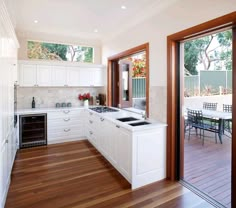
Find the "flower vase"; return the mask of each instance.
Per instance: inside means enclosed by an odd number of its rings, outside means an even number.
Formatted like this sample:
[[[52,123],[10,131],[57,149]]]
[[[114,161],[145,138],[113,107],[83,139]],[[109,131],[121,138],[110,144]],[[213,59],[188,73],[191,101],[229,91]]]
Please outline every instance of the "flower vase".
[[[84,107],[87,108],[88,108],[89,105],[89,101],[88,100],[84,100]]]

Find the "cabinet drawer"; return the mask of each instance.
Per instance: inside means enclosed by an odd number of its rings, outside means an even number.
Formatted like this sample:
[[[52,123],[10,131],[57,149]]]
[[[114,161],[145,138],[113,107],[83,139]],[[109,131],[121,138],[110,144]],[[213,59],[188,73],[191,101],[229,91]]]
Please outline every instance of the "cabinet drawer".
[[[84,110],[70,110],[64,109],[66,110],[60,110],[52,112],[49,112],[48,115],[48,120],[60,118],[74,117],[78,117],[79,118],[83,117],[84,113]]]
[[[52,129],[48,131],[48,139],[51,140],[55,140],[59,138],[63,139],[79,137],[84,136],[84,134],[83,125],[78,125],[74,126],[67,126],[62,128],[61,126],[59,129],[59,127],[56,129]]]
[[[68,117],[53,119],[49,120],[48,123],[48,129],[54,128],[57,127],[69,126],[74,125],[79,125],[83,123],[83,120],[81,118],[77,117],[69,117],[68,115]]]

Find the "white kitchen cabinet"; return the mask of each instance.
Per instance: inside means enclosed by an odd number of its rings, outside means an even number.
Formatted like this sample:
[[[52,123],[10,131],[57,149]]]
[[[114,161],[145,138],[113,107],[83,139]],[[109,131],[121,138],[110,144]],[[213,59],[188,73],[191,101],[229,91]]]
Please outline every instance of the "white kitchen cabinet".
[[[0,73],[0,207],[4,207],[9,185],[10,184],[12,164],[13,164],[14,158],[16,152],[14,140],[14,134],[12,133],[14,130],[13,126],[14,120],[14,109],[13,105],[14,95],[14,82],[16,78],[16,74],[15,65],[17,61],[17,50],[19,46],[16,37],[14,33],[14,28],[5,9],[4,1],[0,1],[0,10],[2,11],[0,17],[0,64],[1,68]],[[23,80],[27,85],[34,84],[36,79],[32,80],[27,74],[29,72],[36,76],[36,71],[32,65],[28,65],[21,75],[23,75]],[[31,67],[33,70],[28,71]]]
[[[108,160],[113,164],[116,168],[118,164],[118,153],[117,144],[119,136],[119,129],[113,123],[109,122],[106,125],[106,139],[107,147],[106,145],[108,156]]]
[[[49,65],[37,65],[37,85],[40,86],[50,86],[52,85],[52,81],[51,66]]]
[[[103,69],[102,69],[93,68],[88,70],[91,70],[91,80],[92,78],[91,82],[91,85],[98,86],[102,86],[104,85],[103,80]]]
[[[91,87],[104,86],[103,77],[104,75],[102,66],[96,68],[92,66],[94,65],[83,67],[79,65],[72,66],[64,64],[63,63],[55,65],[48,62],[44,63],[45,62],[29,61],[19,61],[19,69],[20,73],[19,80],[20,86],[30,87],[35,86],[48,86],[48,87],[52,86],[59,87],[63,86],[68,87],[66,86],[79,87]]]
[[[100,68],[84,68],[79,70],[79,85],[82,86],[102,86],[104,85],[103,80],[103,70]]]
[[[67,84],[67,70],[65,66],[52,66],[52,72],[51,70],[52,76],[52,85],[50,86],[66,86]]]
[[[117,135],[118,135],[116,139],[117,139],[117,155],[120,157],[117,157],[118,162],[118,166],[121,173],[130,181],[131,179],[131,171],[132,165],[131,161],[132,151],[132,135],[129,131],[125,130],[127,129],[119,128]]]
[[[91,79],[91,71],[90,73],[89,69],[85,68],[86,69],[79,69],[79,86],[92,86]]]
[[[47,116],[48,124],[48,144],[78,140],[84,138],[85,134],[84,129],[84,121],[83,123],[84,117],[84,110],[82,109],[70,110],[66,109],[62,110],[61,109],[52,112],[48,112]]]
[[[37,65],[31,64],[20,64],[20,86],[24,86],[28,87],[37,86]]]
[[[6,143],[2,145],[0,152],[0,157],[2,161],[1,160],[0,167],[0,188],[1,204],[0,206],[3,207],[4,207],[4,205],[9,185],[9,179],[10,175],[8,171],[8,162],[9,164],[8,156],[8,152],[7,143]]]
[[[79,75],[80,75],[78,67],[67,67],[67,85],[70,86],[79,86]]]

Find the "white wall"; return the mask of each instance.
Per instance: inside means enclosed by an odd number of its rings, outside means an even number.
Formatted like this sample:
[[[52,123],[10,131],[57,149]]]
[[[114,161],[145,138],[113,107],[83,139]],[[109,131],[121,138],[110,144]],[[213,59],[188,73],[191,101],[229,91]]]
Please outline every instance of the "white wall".
[[[18,59],[21,60],[28,60],[27,53],[27,40],[43,41],[51,43],[71,44],[77,45],[88,46],[94,47],[94,63],[97,64],[101,64],[101,41],[97,40],[87,39],[80,39],[76,37],[70,37],[70,35],[66,36],[59,36],[55,34],[35,33],[31,32],[27,32],[17,31],[17,36],[20,44],[20,48],[18,54]]]
[[[176,2],[164,10],[154,16],[150,17],[141,23],[130,28],[111,40],[104,41],[102,51],[103,64],[107,64],[107,57],[113,55],[149,41],[150,47],[150,107],[151,117],[155,118],[162,121],[166,121],[166,113],[162,113],[166,111],[166,90],[167,82],[166,78],[167,72],[167,36],[180,31],[207,21],[234,11],[236,10],[236,0],[227,1],[223,0],[197,0],[199,1],[191,0],[177,0]],[[159,97],[154,97],[158,94]],[[157,90],[159,93],[155,94]]]

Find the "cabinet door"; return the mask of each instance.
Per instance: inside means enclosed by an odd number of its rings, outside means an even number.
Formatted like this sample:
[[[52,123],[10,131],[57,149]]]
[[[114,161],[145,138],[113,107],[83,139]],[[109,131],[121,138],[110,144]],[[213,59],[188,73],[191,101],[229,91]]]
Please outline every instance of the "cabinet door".
[[[1,185],[0,190],[0,200],[2,200],[2,197],[6,194],[7,190],[6,187],[7,189],[8,176],[10,173],[8,171],[8,152],[7,143],[5,143],[0,150],[0,187]]]
[[[52,86],[66,86],[67,84],[67,72],[66,67],[62,66],[53,66],[52,69],[51,73],[52,79]]]
[[[90,81],[92,80],[90,71],[89,70],[91,69],[86,69],[86,68],[84,69],[79,69],[79,86],[92,86],[92,82]]]
[[[20,86],[36,86],[37,84],[37,66],[35,65],[25,64],[21,64],[20,67]]]
[[[67,85],[70,86],[79,86],[79,69],[76,67],[67,67]]]
[[[98,126],[97,129],[98,139],[99,145],[103,155],[106,157],[108,157],[109,153],[108,155],[108,137],[110,132],[109,127],[108,125],[109,121],[107,121],[102,117],[100,117],[98,122]]]
[[[51,86],[52,82],[51,84],[51,66],[43,65],[37,65],[37,85],[40,86]]]
[[[120,170],[127,178],[131,178],[131,151],[132,153],[131,144],[131,139],[132,139],[130,134],[124,129],[120,128],[117,141],[118,161],[118,165],[120,169]]]
[[[92,69],[88,69],[90,70],[91,78],[91,85],[96,86],[101,86],[105,85],[103,83],[103,70],[98,68],[99,69],[94,68]]]
[[[117,143],[119,131],[119,127],[115,125],[110,123],[108,128],[110,129],[110,133],[108,137],[107,138],[108,144],[108,148],[107,146],[110,161],[113,165],[117,167],[118,161]]]

